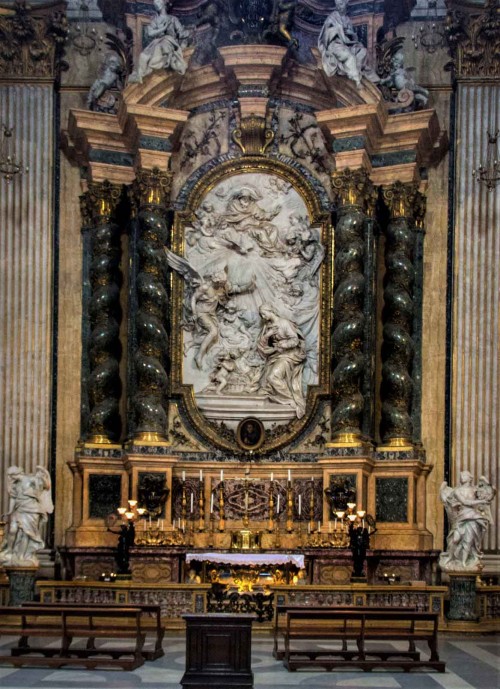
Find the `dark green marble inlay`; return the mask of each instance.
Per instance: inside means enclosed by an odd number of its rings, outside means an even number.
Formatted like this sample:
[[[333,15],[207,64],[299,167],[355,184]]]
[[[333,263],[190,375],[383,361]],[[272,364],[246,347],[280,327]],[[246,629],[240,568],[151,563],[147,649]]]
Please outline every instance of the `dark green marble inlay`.
[[[92,149],[89,154],[89,160],[93,162],[105,163],[109,164],[129,167],[133,167],[134,159],[132,155],[115,151],[100,149]]]
[[[390,152],[382,154],[376,154],[370,157],[373,168],[410,163],[416,162],[416,153],[413,151],[399,151],[395,152]]]
[[[167,139],[162,138],[154,136],[142,135],[139,141],[139,148],[150,150],[166,152],[170,152],[172,150],[172,146],[171,142]]]
[[[350,137],[340,138],[335,139],[332,145],[332,149],[334,153],[338,153],[348,151],[363,149],[365,146],[365,140],[363,136],[354,136]]]
[[[103,519],[117,510],[121,502],[121,481],[122,479],[120,475],[101,474],[90,474],[88,481],[89,509],[89,518]]]
[[[376,522],[408,522],[408,517],[407,509],[408,507],[408,478],[376,478]]]

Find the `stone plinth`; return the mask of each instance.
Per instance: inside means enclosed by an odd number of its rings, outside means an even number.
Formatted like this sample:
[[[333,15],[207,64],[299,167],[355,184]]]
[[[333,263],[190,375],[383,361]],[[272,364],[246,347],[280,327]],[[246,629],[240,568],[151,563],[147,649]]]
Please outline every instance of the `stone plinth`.
[[[5,570],[9,579],[9,603],[13,606],[19,606],[34,599],[35,585],[35,580],[38,569],[38,566],[6,566]]]
[[[476,574],[453,573],[449,573],[450,581],[450,608],[447,617],[450,620],[456,620],[477,621],[478,617],[476,607]]]

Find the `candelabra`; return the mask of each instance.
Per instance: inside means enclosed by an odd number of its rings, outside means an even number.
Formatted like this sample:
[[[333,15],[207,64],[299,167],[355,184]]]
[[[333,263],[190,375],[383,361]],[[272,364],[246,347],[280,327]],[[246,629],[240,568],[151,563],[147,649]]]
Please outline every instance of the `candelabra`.
[[[12,135],[13,129],[14,128],[2,123],[2,139],[0,143],[0,173],[9,184],[15,176],[24,172],[29,172],[27,167],[23,168],[23,165],[21,161],[16,159],[16,157],[13,151],[13,142]]]
[[[90,5],[88,0],[81,0],[78,9],[78,16],[80,20],[70,31],[69,39],[77,52],[84,57],[88,56],[95,48],[99,41],[103,42],[103,37],[98,35],[96,30],[92,27],[90,19]]]
[[[488,139],[486,165],[480,164],[478,168],[473,170],[472,176],[480,183],[484,183],[489,191],[493,191],[498,183],[500,182],[500,162],[498,152],[498,143],[499,131],[498,129],[493,133],[487,132]]]
[[[119,507],[117,511],[122,521],[119,532],[107,527],[110,532],[118,535],[118,540],[115,558],[117,565],[117,578],[124,579],[131,579],[130,560],[130,548],[134,545],[135,539],[135,528],[134,523],[145,514],[145,508],[138,507],[137,500],[128,500],[128,505],[125,507]]]
[[[411,38],[416,49],[423,48],[428,54],[433,54],[438,50],[446,46],[446,36],[444,23],[439,23],[439,19],[437,7],[437,0],[428,0],[427,10],[428,8],[427,21],[421,24],[416,31],[412,34]]]

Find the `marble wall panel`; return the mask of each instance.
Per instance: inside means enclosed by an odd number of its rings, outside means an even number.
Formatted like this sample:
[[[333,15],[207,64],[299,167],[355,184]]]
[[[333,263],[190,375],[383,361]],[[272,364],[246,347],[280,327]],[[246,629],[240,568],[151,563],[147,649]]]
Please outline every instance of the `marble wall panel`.
[[[13,136],[14,152],[30,170],[9,183],[0,178],[0,484],[0,514],[7,511],[5,471],[9,465],[16,464],[31,472],[38,464],[48,467],[50,452],[51,396],[53,239],[53,98],[52,85],[0,85],[0,121],[14,127]]]

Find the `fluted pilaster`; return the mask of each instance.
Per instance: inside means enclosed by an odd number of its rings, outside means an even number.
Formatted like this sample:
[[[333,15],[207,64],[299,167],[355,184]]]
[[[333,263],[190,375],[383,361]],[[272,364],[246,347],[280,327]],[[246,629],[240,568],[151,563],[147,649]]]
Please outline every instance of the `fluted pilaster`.
[[[364,365],[365,315],[364,310],[365,294],[365,226],[367,204],[373,193],[373,188],[365,171],[346,169],[332,176],[332,184],[338,207],[335,233],[334,296],[332,342],[333,369],[332,380],[332,414],[331,425],[333,442],[358,442],[361,438],[361,419],[364,407],[362,388]]]
[[[396,183],[383,189],[383,197],[389,208],[390,218],[386,230],[384,295],[382,361],[382,380],[381,395],[382,401],[381,434],[383,443],[394,447],[412,445],[413,429],[411,410],[414,384],[412,378],[412,370],[415,347],[413,336],[415,311],[414,296],[415,269],[414,265],[415,245],[415,217],[416,209],[421,207],[422,200],[415,184]]]
[[[137,310],[135,318],[135,339],[133,357],[135,382],[132,401],[134,434],[135,440],[146,440],[165,441],[167,424],[168,345],[167,324],[168,302],[167,288],[167,265],[164,247],[167,243],[168,229],[166,210],[171,188],[171,174],[156,169],[150,170],[139,170],[133,188],[138,214],[137,270],[136,285]]]
[[[120,187],[106,181],[101,183],[90,183],[88,191],[80,198],[84,228],[89,228],[91,235],[91,260],[89,272],[91,291],[88,306],[90,329],[87,348],[89,369],[87,389],[89,413],[84,435],[87,442],[109,443],[119,439],[121,430],[119,407],[121,388],[119,365],[122,350],[119,335],[121,317],[120,298],[121,275],[120,268],[120,229],[114,218],[121,191]]]

